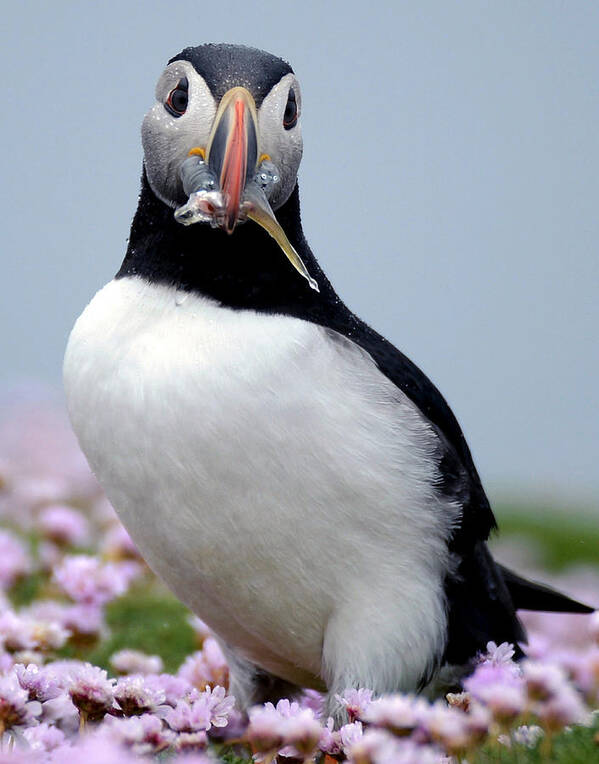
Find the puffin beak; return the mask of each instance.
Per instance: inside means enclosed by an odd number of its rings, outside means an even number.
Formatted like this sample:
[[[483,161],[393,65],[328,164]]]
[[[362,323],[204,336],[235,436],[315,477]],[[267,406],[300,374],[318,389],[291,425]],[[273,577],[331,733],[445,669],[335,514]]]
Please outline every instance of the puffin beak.
[[[257,116],[255,102],[248,90],[242,87],[234,87],[225,93],[217,110],[206,152],[206,161],[210,169],[219,180],[220,188],[224,197],[225,211],[221,226],[228,233],[232,233],[239,218],[242,198],[247,181],[253,177],[256,171],[258,152]]]
[[[268,184],[279,180],[276,169],[267,154],[259,155],[256,103],[249,91],[242,87],[234,87],[225,93],[218,107],[206,149],[198,146],[191,149],[186,160],[181,164],[180,175],[184,191],[188,196],[188,201],[177,208],[174,213],[175,219],[183,225],[190,225],[198,222],[209,223],[231,234],[239,220],[251,219],[263,228],[277,243],[297,271],[305,278],[312,289],[319,291],[318,284],[309,274],[302,260],[278,222],[270,205],[265,189]],[[266,179],[265,183],[256,178],[259,161],[270,163],[270,181],[265,170],[260,177]]]

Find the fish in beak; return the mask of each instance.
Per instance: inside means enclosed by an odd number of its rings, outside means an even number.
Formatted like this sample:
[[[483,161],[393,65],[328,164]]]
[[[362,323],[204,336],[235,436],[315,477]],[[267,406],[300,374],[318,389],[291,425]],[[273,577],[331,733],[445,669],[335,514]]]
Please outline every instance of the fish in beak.
[[[225,93],[219,105],[206,148],[193,147],[181,167],[180,175],[187,202],[175,210],[175,220],[185,225],[204,221],[231,234],[238,223],[250,219],[260,225],[273,237],[294,267],[308,282],[312,289],[319,291],[317,283],[309,274],[303,262],[278,222],[268,200],[268,192],[279,179],[278,171],[267,154],[259,154],[259,137],[256,107],[251,93],[243,87],[234,87]]]

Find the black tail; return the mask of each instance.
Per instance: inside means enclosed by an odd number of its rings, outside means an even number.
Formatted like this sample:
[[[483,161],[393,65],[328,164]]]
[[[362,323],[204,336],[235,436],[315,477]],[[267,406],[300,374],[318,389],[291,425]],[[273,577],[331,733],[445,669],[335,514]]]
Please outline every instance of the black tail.
[[[517,643],[526,643],[526,634],[517,616],[517,610],[581,613],[592,613],[593,609],[543,585],[528,581],[510,570],[494,561],[485,543],[479,540],[474,546],[470,553],[462,556],[456,573],[445,581],[445,591],[449,607],[448,620],[448,640],[442,662],[454,665],[464,665],[479,653],[484,652],[489,641],[513,643],[517,659],[524,655]]]
[[[498,564],[504,580],[516,609],[539,611],[577,613],[591,613],[594,609],[554,590],[547,586],[527,580],[508,569],[502,565]]]

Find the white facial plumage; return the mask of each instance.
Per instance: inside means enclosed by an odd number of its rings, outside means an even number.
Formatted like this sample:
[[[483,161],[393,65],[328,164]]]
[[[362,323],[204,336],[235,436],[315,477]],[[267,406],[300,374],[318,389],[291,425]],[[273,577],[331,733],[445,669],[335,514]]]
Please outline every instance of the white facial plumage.
[[[193,147],[206,147],[217,110],[218,103],[203,78],[189,62],[180,60],[168,65],[158,81],[155,92],[156,101],[144,118],[142,126],[142,143],[144,151],[144,163],[150,187],[161,200],[173,208],[185,201],[179,173],[181,165]],[[283,76],[266,96],[258,109],[259,155],[268,154],[279,171],[280,181],[273,189],[269,201],[275,211],[289,198],[295,185],[303,148],[300,121],[288,130],[283,126],[283,119],[290,90],[293,87],[299,115],[301,115],[301,95],[298,80],[290,73]],[[172,116],[165,107],[168,95],[184,77],[188,83],[188,103],[185,113],[178,117]]]

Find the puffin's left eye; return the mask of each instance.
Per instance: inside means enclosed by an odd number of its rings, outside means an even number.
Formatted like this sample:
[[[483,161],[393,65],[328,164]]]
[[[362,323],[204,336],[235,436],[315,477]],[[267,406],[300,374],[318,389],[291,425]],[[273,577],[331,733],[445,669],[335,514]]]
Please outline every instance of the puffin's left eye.
[[[188,103],[188,82],[187,78],[183,78],[179,82],[176,88],[171,91],[165,103],[166,110],[174,117],[178,117],[185,113]]]
[[[287,102],[283,119],[283,125],[286,130],[293,128],[297,124],[298,118],[298,108],[295,93],[293,88],[290,88]]]

